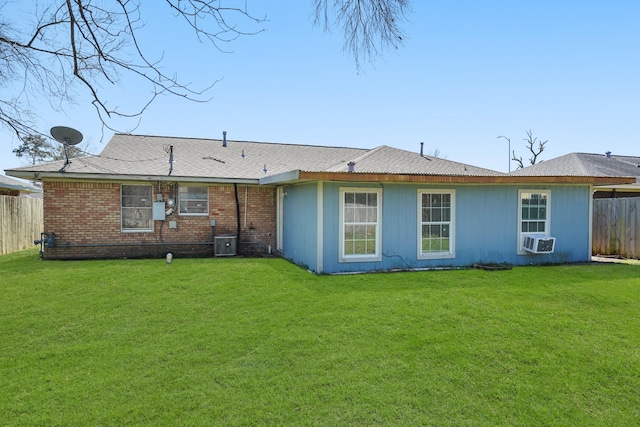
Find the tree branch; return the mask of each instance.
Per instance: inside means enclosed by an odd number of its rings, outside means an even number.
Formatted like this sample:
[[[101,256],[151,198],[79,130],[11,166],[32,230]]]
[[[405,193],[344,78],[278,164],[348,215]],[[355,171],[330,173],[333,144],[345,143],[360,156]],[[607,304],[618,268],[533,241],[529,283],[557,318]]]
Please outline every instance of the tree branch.
[[[9,24],[0,20],[0,80],[5,88],[13,89],[13,93],[0,100],[0,121],[19,137],[36,133],[31,118],[31,97],[48,100],[52,107],[57,109],[74,101],[77,90],[88,94],[98,116],[104,127],[113,130],[112,123],[113,118],[138,118],[160,94],[167,94],[198,102],[206,102],[211,98],[203,97],[218,81],[197,89],[160,69],[162,59],[150,61],[138,41],[138,33],[143,27],[140,20],[140,0],[104,0],[100,2],[89,0],[50,0],[49,6],[36,12],[36,22],[30,30],[27,21]],[[220,51],[220,44],[234,40],[241,36],[257,34],[264,29],[251,30],[252,26],[261,25],[266,20],[252,16],[246,8],[222,7],[220,1],[204,0],[166,0],[169,9],[195,32],[197,38],[207,40]],[[109,87],[119,81],[122,75],[134,76],[149,87],[151,95],[127,111],[112,105]],[[239,22],[231,26],[229,19]]]
[[[315,24],[321,24],[326,32],[333,26],[330,17],[335,14],[335,23],[344,28],[344,48],[354,59],[359,69],[361,65],[361,60],[369,61],[378,56],[388,49],[396,49],[404,43],[405,37],[400,25],[406,20],[406,16],[410,11],[410,0],[335,0],[329,4],[329,0],[314,0],[315,6]]]

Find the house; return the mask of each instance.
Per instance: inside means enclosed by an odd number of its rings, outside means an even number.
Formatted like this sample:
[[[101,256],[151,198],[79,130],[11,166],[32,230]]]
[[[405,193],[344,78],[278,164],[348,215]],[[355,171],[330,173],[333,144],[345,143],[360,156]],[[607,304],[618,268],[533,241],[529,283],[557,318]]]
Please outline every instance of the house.
[[[71,163],[59,162],[7,170],[8,175],[43,181],[46,242],[43,258],[54,259],[161,256],[171,251],[175,256],[254,255],[276,253],[317,273],[336,273],[463,266],[479,263],[507,263],[516,265],[586,261],[590,259],[591,193],[594,185],[626,184],[636,180],[623,177],[559,175],[549,176],[510,175],[422,154],[385,146],[369,149],[226,140],[226,132],[221,140],[116,134],[99,155],[71,159]]]
[[[526,175],[551,176],[560,174],[578,176],[607,177],[635,177],[636,181],[629,184],[619,184],[613,183],[595,186],[593,197],[598,198],[633,197],[640,197],[640,156],[631,156],[613,155],[610,151],[604,154],[586,153],[571,153],[518,170],[512,174],[521,176]]]
[[[38,187],[0,174],[0,195],[11,196],[34,197],[40,197],[43,191]]]

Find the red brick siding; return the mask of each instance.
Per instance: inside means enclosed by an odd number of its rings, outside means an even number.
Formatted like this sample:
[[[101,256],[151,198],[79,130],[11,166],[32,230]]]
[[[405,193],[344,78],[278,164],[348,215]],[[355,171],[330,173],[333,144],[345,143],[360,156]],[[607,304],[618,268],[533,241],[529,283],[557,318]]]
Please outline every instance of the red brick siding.
[[[233,185],[209,185],[209,214],[202,216],[183,216],[176,212],[164,221],[154,221],[154,232],[121,232],[120,193],[121,184],[89,181],[45,181],[43,185],[44,217],[44,231],[56,233],[56,247],[45,249],[44,257],[48,259],[106,258],[135,257],[159,257],[169,251],[182,256],[212,256],[214,252],[212,241],[211,219],[216,219],[215,235],[237,235],[236,199]],[[276,208],[276,189],[271,187],[237,185],[240,211],[241,235],[237,250],[239,255],[262,255],[275,246]],[[161,184],[160,189],[165,201],[171,196],[177,196],[177,185]],[[157,197],[159,187],[156,183],[153,187],[153,198]],[[169,230],[169,221],[176,221],[177,228]],[[133,185],[149,185],[143,182],[126,182]]]
[[[264,253],[268,252],[269,246],[275,251],[276,226],[276,189],[272,187],[238,186],[238,196],[240,208],[241,230],[241,246],[247,254],[251,254]]]

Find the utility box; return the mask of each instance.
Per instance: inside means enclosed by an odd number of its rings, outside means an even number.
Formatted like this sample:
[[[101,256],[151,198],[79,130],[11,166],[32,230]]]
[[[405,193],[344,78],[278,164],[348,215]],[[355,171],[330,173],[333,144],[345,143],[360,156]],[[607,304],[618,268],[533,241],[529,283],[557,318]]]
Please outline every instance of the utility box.
[[[236,256],[236,236],[215,236],[214,238],[215,256]]]
[[[164,220],[165,218],[165,203],[161,201],[155,201],[157,202],[153,202],[153,208],[152,212],[153,216],[153,220]]]

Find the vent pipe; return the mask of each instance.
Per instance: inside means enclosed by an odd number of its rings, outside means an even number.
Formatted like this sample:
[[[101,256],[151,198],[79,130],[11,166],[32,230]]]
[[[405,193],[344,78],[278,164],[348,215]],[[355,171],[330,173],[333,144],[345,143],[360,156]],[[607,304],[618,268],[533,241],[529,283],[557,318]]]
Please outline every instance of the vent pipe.
[[[605,153],[607,158],[610,158],[611,156],[611,151],[608,151]]]
[[[423,152],[423,150],[424,142],[420,142],[420,156],[423,157],[424,157]]]
[[[174,157],[173,156],[173,145],[170,145],[169,150],[169,161],[168,161],[170,165],[168,176],[171,176],[171,174],[173,170]]]
[[[223,145],[221,146],[225,147],[227,146],[227,142],[226,138],[227,132],[225,131],[223,131]]]
[[[357,164],[353,161],[350,161],[348,164],[348,172],[352,173],[355,172],[355,164]]]

